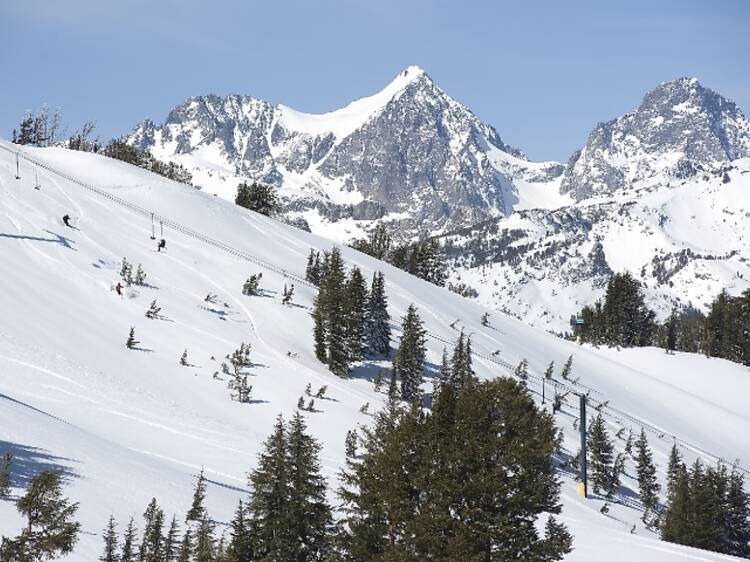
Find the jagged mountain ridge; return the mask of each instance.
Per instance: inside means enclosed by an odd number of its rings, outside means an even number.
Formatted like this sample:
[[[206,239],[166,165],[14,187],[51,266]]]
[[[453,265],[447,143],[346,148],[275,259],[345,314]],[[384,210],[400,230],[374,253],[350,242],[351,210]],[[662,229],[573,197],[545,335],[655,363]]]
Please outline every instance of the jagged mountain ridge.
[[[466,226],[491,217],[508,215],[519,202],[519,188],[527,184],[548,187],[550,198],[556,197],[563,168],[559,163],[530,163],[520,151],[504,143],[494,128],[480,121],[470,110],[447,95],[418,67],[408,67],[378,94],[355,101],[343,109],[320,115],[302,113],[282,105],[275,106],[248,96],[204,96],[191,98],[171,112],[162,126],[147,120],[135,127],[126,139],[135,146],[152,151],[158,158],[180,162],[192,171],[197,185],[230,199],[241,179],[257,180],[278,186],[286,204],[286,215],[308,225],[313,231],[342,239],[361,233],[363,225],[354,221],[385,220],[392,223],[396,231],[406,237]],[[343,225],[343,229],[326,228],[331,222]]]
[[[578,201],[595,196],[610,195],[620,190],[646,184],[658,185],[673,179],[681,179],[693,176],[699,172],[713,169],[739,158],[750,156],[750,124],[736,104],[700,84],[695,78],[681,78],[676,80],[662,83],[646,95],[636,110],[605,123],[598,124],[589,135],[586,145],[571,157],[561,184],[562,192],[568,192]]]
[[[242,177],[278,184],[285,200],[285,217],[314,232],[342,242],[361,236],[376,222],[384,221],[402,238],[437,234],[450,242],[452,282],[468,281],[479,293],[482,302],[559,332],[566,329],[569,316],[601,295],[608,275],[627,269],[641,279],[650,302],[663,317],[673,306],[703,308],[724,286],[737,293],[746,286],[747,233],[746,168],[741,159],[750,155],[750,124],[737,105],[689,77],[662,83],[645,95],[637,109],[593,128],[584,147],[572,156],[567,166],[555,162],[533,163],[458,102],[446,95],[422,70],[411,66],[379,93],[324,115],[311,115],[244,96],[192,98],[171,112],[163,126],[144,121],[129,137],[130,142],[190,168],[199,184],[230,199]],[[619,245],[616,236],[630,243]]]

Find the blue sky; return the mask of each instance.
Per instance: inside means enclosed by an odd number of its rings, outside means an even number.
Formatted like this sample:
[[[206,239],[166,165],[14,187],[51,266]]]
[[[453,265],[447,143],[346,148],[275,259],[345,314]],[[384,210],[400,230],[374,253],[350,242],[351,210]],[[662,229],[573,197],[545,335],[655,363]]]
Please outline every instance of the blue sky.
[[[47,105],[61,107],[70,130],[77,128],[84,119],[94,119],[102,139],[120,135],[147,116],[160,123],[170,109],[190,95],[244,93],[305,111],[324,112],[379,90],[410,63],[420,65],[446,91],[496,128],[505,141],[524,150],[532,159],[564,159],[584,143],[591,126],[636,107],[644,93],[663,80],[689,75],[737,102],[746,114],[750,112],[750,2],[739,0],[668,0],[511,2],[466,0],[211,0],[1,0],[0,5],[0,136],[7,138],[25,110]]]

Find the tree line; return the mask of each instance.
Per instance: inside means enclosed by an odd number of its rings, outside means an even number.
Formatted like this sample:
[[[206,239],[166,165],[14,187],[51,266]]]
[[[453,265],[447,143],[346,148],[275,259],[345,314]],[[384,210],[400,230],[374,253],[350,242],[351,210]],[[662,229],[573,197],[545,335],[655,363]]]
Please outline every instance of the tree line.
[[[642,288],[629,272],[613,275],[608,282],[604,300],[584,307],[572,321],[574,337],[579,337],[582,342],[620,347],[661,346],[667,351],[701,352],[710,357],[718,357],[750,366],[750,289],[734,297],[723,291],[713,300],[706,315],[690,308],[679,312],[675,309],[663,323],[657,323],[655,313],[646,307]]]

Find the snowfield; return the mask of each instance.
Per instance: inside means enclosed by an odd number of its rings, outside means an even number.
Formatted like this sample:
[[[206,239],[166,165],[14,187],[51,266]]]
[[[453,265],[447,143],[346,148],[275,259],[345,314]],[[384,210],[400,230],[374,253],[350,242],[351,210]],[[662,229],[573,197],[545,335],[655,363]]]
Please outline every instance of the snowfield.
[[[195,476],[203,465],[209,482],[207,506],[222,528],[247,490],[246,476],[277,415],[291,416],[306,385],[329,387],[327,400],[316,400],[317,413],[305,413],[311,432],[323,442],[322,463],[332,488],[344,459],[345,432],[372,419],[359,410],[368,401],[372,412],[382,404],[385,396],[374,392],[371,380],[383,363],[367,362],[356,367],[348,381],[335,377],[313,358],[311,307],[315,289],[299,282],[310,247],[328,251],[333,243],[245,210],[213,196],[105,157],[59,149],[23,149],[24,155],[68,176],[70,180],[21,158],[21,180],[16,180],[15,146],[0,141],[0,453],[10,449],[15,454],[15,494],[28,476],[51,465],[63,468],[68,476],[67,494],[80,504],[81,538],[71,561],[92,561],[101,554],[100,532],[112,512],[122,527],[133,514],[138,524],[148,500],[155,495],[167,514],[182,516],[189,505]],[[571,390],[557,423],[565,432],[565,455],[575,455],[578,448],[577,399],[572,392],[588,392],[593,406],[603,403],[611,434],[625,428],[616,445],[621,450],[630,429],[636,434],[645,424],[663,485],[667,454],[676,438],[688,463],[699,456],[709,463],[721,458],[750,468],[750,372],[737,364],[690,354],[667,355],[656,349],[618,351],[580,347],[493,311],[490,328],[481,326],[482,307],[348,248],[341,248],[347,263],[359,265],[368,279],[376,269],[386,274],[391,316],[397,324],[409,303],[415,303],[430,334],[428,360],[433,368],[462,328],[473,337],[476,373],[481,377],[504,376],[524,357],[530,362],[530,390],[540,399],[540,373],[554,360],[558,371],[568,356],[574,354],[573,380],[557,382],[561,392]],[[603,500],[578,498],[573,474],[562,473],[562,519],[574,535],[574,551],[565,560],[582,562],[621,561],[657,562],[734,560],[725,556],[663,543],[641,524],[633,466],[628,462],[622,495],[606,516],[599,512]],[[251,343],[253,404],[231,402],[225,380],[213,378],[225,356],[243,343]],[[126,288],[121,298],[114,290],[123,256],[147,272],[146,286]],[[166,253],[157,253],[150,219],[122,204],[135,205],[165,218]],[[0,534],[16,534],[22,523],[12,502],[0,502]],[[242,283],[252,273],[262,273],[263,297],[242,296]],[[285,284],[295,284],[294,306],[282,306],[279,296]],[[147,320],[143,313],[156,298],[165,320]],[[133,325],[142,350],[127,350],[124,343]],[[61,225],[62,215],[74,216],[75,230]],[[178,359],[186,348],[190,367],[181,366]],[[209,292],[218,295],[215,305],[203,300]],[[97,187],[97,193],[72,179]]]

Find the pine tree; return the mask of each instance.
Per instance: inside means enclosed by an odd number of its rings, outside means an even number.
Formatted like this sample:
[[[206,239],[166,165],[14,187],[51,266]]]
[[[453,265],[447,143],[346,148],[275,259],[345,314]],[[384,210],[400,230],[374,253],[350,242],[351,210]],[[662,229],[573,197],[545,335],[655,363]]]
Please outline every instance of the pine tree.
[[[139,562],[160,562],[163,546],[163,538],[164,515],[163,511],[158,505],[156,498],[152,498],[143,515],[144,521],[144,529],[141,544],[139,550]]]
[[[423,381],[423,371],[426,352],[425,343],[425,332],[415,306],[411,303],[402,322],[402,335],[396,355],[393,361],[393,370],[401,382],[401,398],[409,402],[420,398],[420,387]]]
[[[325,290],[325,300],[327,364],[331,372],[341,377],[347,377],[349,373],[349,361],[343,301],[344,285],[344,265],[339,249],[334,247],[329,257],[326,275],[322,283],[321,290]]]
[[[366,326],[366,331],[367,347],[370,354],[377,355],[388,355],[390,348],[391,333],[390,328],[390,316],[387,310],[387,298],[385,290],[385,280],[382,272],[376,272],[373,275],[367,303]]]
[[[320,292],[314,297],[312,314],[314,325],[313,332],[315,357],[321,362],[325,363],[327,359],[325,320],[325,313],[323,301],[324,295]]]
[[[636,451],[636,468],[640,499],[645,508],[642,520],[646,522],[649,514],[654,514],[658,505],[658,497],[660,487],[657,481],[656,472],[651,451],[646,436],[645,432],[642,428],[638,439],[635,443]]]
[[[109,521],[107,526],[103,532],[104,548],[103,552],[99,559],[102,562],[119,562],[120,559],[118,553],[118,541],[114,516],[110,515]]]
[[[282,295],[282,304],[285,305],[291,304],[294,293],[294,285],[292,284],[288,290],[285,283]]]
[[[554,361],[551,361],[544,373],[545,380],[546,379],[552,379],[554,371]]]
[[[174,562],[177,557],[179,549],[179,527],[176,516],[173,515],[170,525],[164,540],[164,545],[162,558],[163,562]]]
[[[750,498],[745,491],[743,474],[735,467],[730,474],[727,483],[726,512],[725,521],[727,553],[740,557],[750,558]]]
[[[13,455],[9,452],[4,452],[0,466],[0,499],[5,499],[9,497],[11,488],[11,467],[13,460]]]
[[[196,535],[193,562],[214,562],[216,555],[216,546],[214,534],[214,524],[206,513],[204,514],[200,521],[195,533]]]
[[[192,532],[188,527],[185,532],[182,539],[177,560],[180,562],[189,562],[192,560],[193,552],[193,545]]]
[[[481,325],[485,327],[489,327],[489,314],[488,312],[484,312],[481,317]]]
[[[566,361],[561,372],[561,376],[564,380],[568,380],[572,372],[573,359],[573,355],[570,355]]]
[[[329,535],[332,520],[331,510],[326,499],[326,482],[320,471],[319,455],[321,447],[317,441],[306,433],[306,425],[303,417],[297,412],[289,424],[288,439],[288,462],[290,491],[288,515],[291,527],[293,547],[289,560],[309,562],[325,559],[330,550]]]
[[[120,562],[135,562],[136,558],[135,551],[136,530],[133,517],[131,517],[127,526],[124,534],[121,553],[119,559]]]
[[[128,262],[126,258],[123,258],[120,273],[122,280],[129,286],[133,284],[132,271],[132,265]]]
[[[191,506],[186,515],[186,522],[194,521],[196,522],[201,520],[206,514],[205,502],[207,486],[203,468],[202,466],[196,482]]]
[[[528,361],[524,358],[514,370],[514,374],[519,380],[526,381],[528,378]]]
[[[248,504],[248,512],[255,530],[254,547],[256,558],[266,560],[290,560],[289,554],[292,550],[294,541],[289,514],[291,492],[288,437],[283,419],[279,416],[275,425],[273,432],[265,442],[256,468],[249,476],[251,495]]]
[[[592,488],[594,493],[598,493],[609,488],[611,476],[613,472],[613,452],[614,448],[607,431],[604,420],[600,411],[588,429],[587,440],[587,447],[591,477]]]
[[[473,375],[472,363],[471,340],[464,335],[462,330],[453,352],[452,358],[450,363],[451,367],[450,383],[457,389],[463,388],[467,382]]]
[[[281,209],[275,187],[254,182],[250,184],[243,182],[238,185],[235,201],[236,204],[243,207],[267,216],[275,216]]]
[[[673,309],[665,325],[666,330],[665,347],[665,351],[668,353],[673,353],[677,348],[677,324],[676,311]]]
[[[252,535],[252,530],[250,522],[247,518],[246,509],[241,500],[240,500],[233,519],[230,524],[230,540],[227,549],[227,558],[228,562],[253,562],[255,559],[253,548]]]
[[[262,277],[262,273],[258,273],[250,276],[246,281],[243,286],[242,290],[242,294],[248,296],[256,296],[260,295],[260,291],[259,284]]]
[[[180,365],[183,366],[189,366],[187,349],[185,349],[182,354],[180,360]]]
[[[369,296],[365,280],[359,268],[353,267],[345,284],[343,296],[344,300],[343,313],[345,318],[346,346],[349,359],[355,361],[363,359],[367,346],[366,321]]]
[[[317,391],[315,395],[315,398],[320,399],[324,399],[327,391],[328,390],[328,386],[326,385],[322,385]]]
[[[141,264],[138,264],[136,274],[134,280],[134,284],[138,286],[143,286],[145,283],[146,275],[143,269]]]
[[[356,430],[348,430],[346,435],[345,442],[345,453],[348,458],[356,458],[357,442],[357,438],[358,438]]]
[[[141,343],[135,339],[135,333],[134,328],[132,325],[130,328],[129,335],[127,339],[125,344],[128,349],[136,349],[136,347]]]
[[[680,472],[680,470],[683,465],[681,456],[675,442],[671,449],[667,469],[667,492],[669,496],[672,492],[673,486]]]
[[[159,318],[159,313],[160,315],[161,308],[157,306],[157,301],[153,300],[150,305],[149,309],[146,311],[145,316],[149,319],[155,319]]]
[[[78,509],[78,503],[72,503],[62,494],[62,477],[60,471],[44,471],[32,478],[29,483],[25,495],[20,498],[16,504],[17,511],[27,519],[27,525],[15,539],[3,538],[0,547],[0,561],[34,561],[54,558],[72,552],[80,530],[80,524],[73,520]]]

